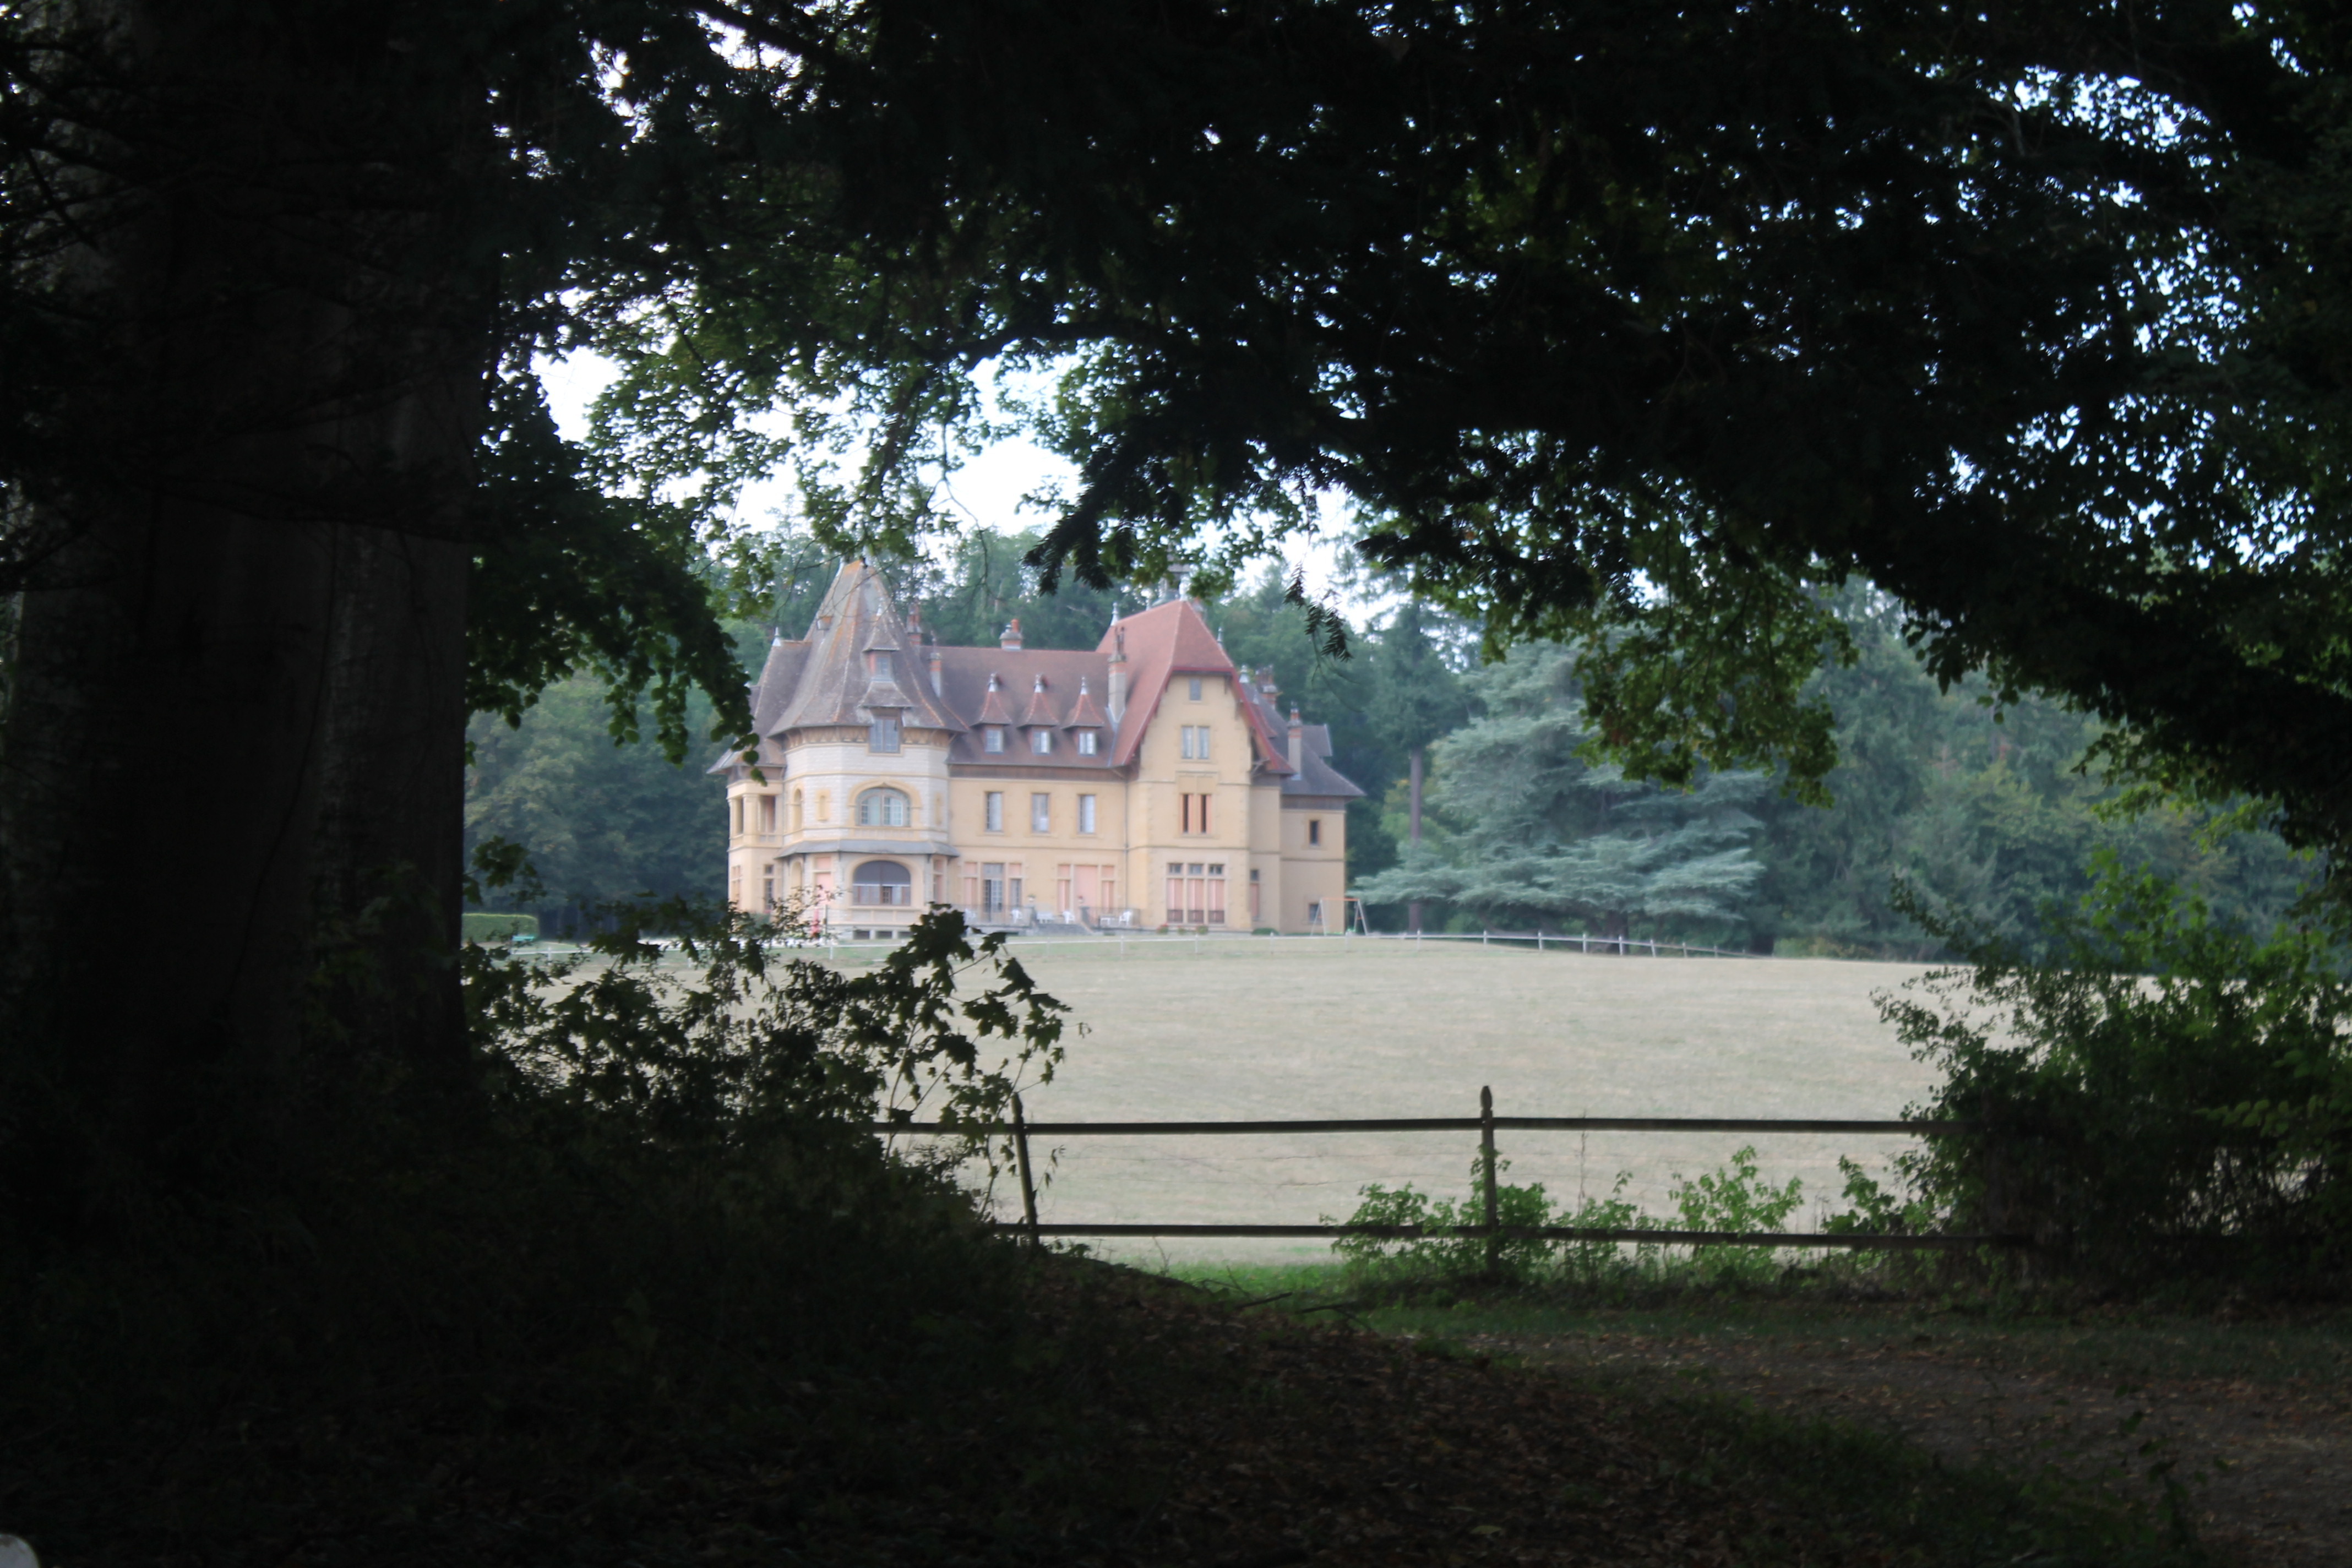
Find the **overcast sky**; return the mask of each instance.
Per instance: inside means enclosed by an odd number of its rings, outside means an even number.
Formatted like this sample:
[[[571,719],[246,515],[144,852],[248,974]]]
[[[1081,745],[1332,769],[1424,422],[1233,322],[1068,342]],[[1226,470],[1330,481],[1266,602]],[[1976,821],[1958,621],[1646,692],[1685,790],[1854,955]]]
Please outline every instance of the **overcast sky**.
[[[1050,520],[1040,512],[1021,509],[1021,497],[1056,479],[1068,488],[1076,477],[1073,466],[1026,440],[1003,441],[968,459],[949,483],[946,499],[972,523],[1006,532],[1040,525]],[[555,419],[567,439],[585,438],[590,404],[614,375],[609,363],[593,354],[579,353],[561,361],[542,361],[538,368]],[[1336,532],[1347,514],[1342,498],[1333,495],[1325,499],[1326,534],[1314,541],[1294,541],[1286,551],[1286,572],[1304,564],[1311,593],[1329,592],[1341,545]],[[748,486],[739,510],[743,521],[761,527],[780,514],[796,513],[793,484],[785,476]],[[1340,601],[1351,617],[1360,619],[1375,605],[1349,594]]]

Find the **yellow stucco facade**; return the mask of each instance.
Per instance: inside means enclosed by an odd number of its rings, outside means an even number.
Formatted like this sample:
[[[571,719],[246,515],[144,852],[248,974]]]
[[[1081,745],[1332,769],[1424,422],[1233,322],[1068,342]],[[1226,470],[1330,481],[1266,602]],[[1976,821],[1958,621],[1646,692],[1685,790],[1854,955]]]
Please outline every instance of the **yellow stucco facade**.
[[[901,621],[873,574],[846,567],[804,640],[777,644],[753,698],[762,742],[757,760],[721,759],[728,779],[730,902],[745,910],[799,909],[812,922],[848,933],[893,932],[929,903],[954,905],[984,926],[1336,931],[1344,923],[1347,801],[1360,793],[1328,766],[1327,732],[1277,709],[1270,684],[1231,665],[1191,602],[1176,600],[1116,624],[1093,653],[1022,648],[1015,629],[998,648],[939,648]]]

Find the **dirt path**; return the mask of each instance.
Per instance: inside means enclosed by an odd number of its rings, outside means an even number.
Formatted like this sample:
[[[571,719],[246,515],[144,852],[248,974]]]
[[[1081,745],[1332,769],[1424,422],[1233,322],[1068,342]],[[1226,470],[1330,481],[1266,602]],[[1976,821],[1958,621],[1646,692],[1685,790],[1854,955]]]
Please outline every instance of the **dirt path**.
[[[1535,1365],[1563,1365],[1688,1383],[1751,1398],[1763,1407],[1878,1425],[1952,1460],[1990,1459],[2015,1472],[2043,1464],[2128,1497],[2151,1501],[2158,1493],[2149,1468],[2169,1460],[2203,1540],[2251,1565],[2336,1568],[2352,1563],[2352,1403],[2336,1384],[2155,1378],[2138,1385],[1993,1362],[1973,1346],[1926,1333],[1809,1341],[1707,1335],[1675,1338],[1605,1333],[1537,1339],[1472,1335],[1465,1343]]]

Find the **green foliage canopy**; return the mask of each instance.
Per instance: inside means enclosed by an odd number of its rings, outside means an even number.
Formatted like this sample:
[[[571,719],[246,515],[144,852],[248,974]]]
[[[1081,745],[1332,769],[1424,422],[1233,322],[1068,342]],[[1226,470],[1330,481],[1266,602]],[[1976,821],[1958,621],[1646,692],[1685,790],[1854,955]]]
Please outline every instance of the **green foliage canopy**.
[[[1233,563],[1307,518],[1316,489],[1349,491],[1375,519],[1366,550],[1509,641],[1580,637],[1599,732],[1635,774],[1686,782],[1700,766],[1784,759],[1801,792],[1832,765],[1831,717],[1804,684],[1843,645],[1815,590],[1860,576],[1896,596],[1936,674],[2058,694],[2127,731],[2116,754],[2168,784],[2280,801],[2295,841],[2334,847],[2352,840],[2352,698],[2347,689],[2341,450],[2352,292],[2346,289],[2344,23],[2326,7],[1754,5],[1713,0],[1667,7],[1299,5],[1245,16],[1212,6],[896,5],[841,15],[887,19],[811,68],[874,149],[846,183],[888,178],[893,195],[856,253],[873,277],[846,306],[859,355],[816,355],[821,383],[882,431],[863,479],[837,491],[829,526],[884,533],[910,525],[886,483],[919,433],[974,417],[970,371],[990,362],[1075,363],[1044,426],[1082,475],[1037,559],[1095,584],[1191,560]],[[675,427],[730,420],[685,358],[709,338],[778,354],[809,335],[761,298],[782,275],[748,252],[742,272],[702,280],[672,353],[649,367]]]

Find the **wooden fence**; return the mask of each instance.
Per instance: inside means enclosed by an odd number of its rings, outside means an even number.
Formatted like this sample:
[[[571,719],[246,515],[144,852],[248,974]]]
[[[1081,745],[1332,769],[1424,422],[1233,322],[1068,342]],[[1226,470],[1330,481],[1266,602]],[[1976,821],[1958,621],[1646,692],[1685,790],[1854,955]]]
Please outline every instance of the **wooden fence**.
[[[1444,1237],[1485,1238],[1489,1271],[1496,1267],[1503,1240],[1528,1239],[1683,1246],[1731,1246],[1898,1250],[2022,1247],[2029,1237],[2000,1234],[1902,1234],[1848,1232],[1721,1232],[1651,1228],[1505,1226],[1499,1223],[1496,1131],[1600,1131],[1913,1136],[1963,1134],[1979,1130],[1973,1121],[1949,1121],[1497,1116],[1490,1089],[1482,1088],[1478,1117],[1202,1121],[1029,1121],[1016,1095],[1013,1121],[1002,1123],[875,1122],[870,1129],[878,1134],[1010,1135],[1024,1207],[1023,1220],[993,1222],[995,1228],[1023,1233],[1034,1243],[1047,1237],[1327,1237],[1353,1235],[1404,1239]],[[1467,1226],[1040,1223],[1029,1146],[1032,1137],[1241,1135],[1474,1131],[1480,1133],[1480,1195],[1485,1221]]]

